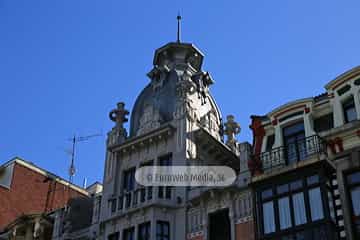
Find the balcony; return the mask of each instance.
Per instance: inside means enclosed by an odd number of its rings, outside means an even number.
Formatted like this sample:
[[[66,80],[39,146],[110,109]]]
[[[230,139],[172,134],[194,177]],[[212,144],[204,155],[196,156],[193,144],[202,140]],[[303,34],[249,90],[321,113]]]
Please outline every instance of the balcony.
[[[324,140],[317,135],[314,135],[283,146],[275,148],[270,151],[261,153],[262,154],[253,156],[255,161],[260,161],[262,168],[262,172],[267,172],[277,168],[279,168],[299,162],[305,160],[309,159],[315,156],[320,157],[321,154],[326,154],[326,144]]]
[[[117,198],[110,198],[109,200],[111,215],[128,213],[128,212],[154,204],[158,204],[171,207],[175,204],[174,194],[175,188],[166,186],[162,187],[155,187],[149,186],[147,187],[141,187],[129,192],[125,192]]]

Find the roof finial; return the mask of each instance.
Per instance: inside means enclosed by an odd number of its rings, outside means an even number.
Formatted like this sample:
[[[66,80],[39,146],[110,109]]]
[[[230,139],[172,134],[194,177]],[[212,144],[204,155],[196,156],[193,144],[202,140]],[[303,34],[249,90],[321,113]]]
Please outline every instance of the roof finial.
[[[179,11],[177,18],[178,27],[177,28],[177,43],[180,43],[180,26],[181,16]]]

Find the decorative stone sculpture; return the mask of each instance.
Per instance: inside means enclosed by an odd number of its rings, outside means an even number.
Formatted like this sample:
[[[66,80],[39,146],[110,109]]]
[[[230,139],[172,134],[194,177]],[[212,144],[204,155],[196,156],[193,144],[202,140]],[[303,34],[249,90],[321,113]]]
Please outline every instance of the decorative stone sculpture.
[[[140,126],[137,132],[137,135],[140,135],[150,131],[159,127],[160,127],[161,121],[161,116],[158,110],[153,105],[149,104],[148,104],[144,107],[144,111],[140,119]]]
[[[38,239],[40,236],[42,228],[41,230],[41,228],[40,219],[36,219],[35,222],[34,226],[33,235],[34,239]]]
[[[227,137],[226,144],[230,145],[234,145],[236,142],[235,136],[240,133],[241,129],[240,126],[235,120],[233,115],[228,115],[227,118],[227,122],[223,125],[225,125],[225,129],[224,133]]]
[[[113,109],[109,114],[109,118],[113,121],[115,122],[117,127],[123,128],[123,124],[129,120],[125,117],[129,114],[129,111],[125,109],[125,103],[121,102],[120,101],[117,105],[117,109]]]

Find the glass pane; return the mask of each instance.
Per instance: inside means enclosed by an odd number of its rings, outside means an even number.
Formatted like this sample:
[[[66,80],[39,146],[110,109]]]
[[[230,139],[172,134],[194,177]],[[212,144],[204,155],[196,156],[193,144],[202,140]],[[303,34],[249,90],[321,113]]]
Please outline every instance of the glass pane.
[[[162,232],[162,224],[158,222],[157,224],[157,228],[156,233],[158,236],[160,234],[161,236]]]
[[[286,144],[287,152],[287,160],[289,164],[297,162],[298,158],[297,154],[298,154],[297,148],[297,144],[295,143],[288,143]]]
[[[298,139],[297,143],[297,147],[299,155],[299,159],[297,160],[303,160],[307,157],[308,153],[307,155],[306,141],[304,139],[305,135],[301,136],[301,139]]]
[[[286,229],[290,227],[291,227],[291,219],[290,212],[289,197],[283,197],[285,198],[281,198],[278,200],[279,210],[280,228],[281,229]]]
[[[319,176],[318,175],[314,175],[307,178],[307,184],[310,185],[315,184],[319,182]]]
[[[349,184],[360,183],[360,172],[358,172],[348,175],[347,179]]]
[[[285,193],[289,191],[289,185],[287,184],[283,184],[285,185],[281,185],[277,187],[277,194],[280,194]]]
[[[299,123],[294,124],[290,126],[284,128],[283,133],[283,134],[286,138],[286,136],[297,134],[296,133],[304,131],[304,126],[303,122],[299,122]]]
[[[343,103],[343,108],[344,112],[345,122],[349,122],[357,119],[357,115],[356,111],[353,97],[352,97],[347,100],[347,101]]]
[[[273,193],[272,189],[268,189],[266,190],[261,193],[262,200],[263,199],[265,199],[270,197],[274,194]]]
[[[274,209],[273,202],[268,202],[263,204],[263,219],[264,231],[265,235],[267,233],[275,232],[275,226],[274,213]]]
[[[352,204],[355,217],[356,216],[360,216],[360,187],[357,187],[351,190],[351,196]]]
[[[299,225],[304,224],[307,222],[306,217],[306,213],[304,197],[303,193],[302,192],[300,193],[294,194],[292,197],[294,212],[295,225]]]
[[[323,218],[324,217],[322,200],[321,195],[320,188],[316,188],[309,190],[309,199],[310,203],[311,217],[312,221],[315,221]]]
[[[298,181],[291,182],[290,185],[290,189],[292,190],[296,190],[302,188],[303,184],[302,185],[302,180],[296,180]]]
[[[166,223],[164,223],[163,228],[163,234],[165,235],[169,235],[169,225]]]
[[[349,122],[357,119],[357,114],[355,109],[354,107],[352,108],[347,109],[346,113],[347,121]]]

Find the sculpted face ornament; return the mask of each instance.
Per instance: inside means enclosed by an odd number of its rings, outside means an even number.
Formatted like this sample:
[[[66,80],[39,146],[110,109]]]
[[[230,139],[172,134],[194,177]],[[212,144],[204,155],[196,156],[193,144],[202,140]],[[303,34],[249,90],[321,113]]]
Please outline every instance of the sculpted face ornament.
[[[117,109],[113,109],[109,114],[109,118],[114,122],[116,123],[116,126],[121,127],[123,127],[123,124],[127,122],[128,120],[126,116],[129,114],[129,111],[125,109],[125,103],[121,102],[120,101],[117,105]]]
[[[241,129],[240,126],[235,120],[233,115],[228,115],[227,118],[227,122],[223,125],[225,125],[225,129],[224,133],[227,137],[227,139],[226,143],[235,143],[236,141],[235,136],[240,133]]]

